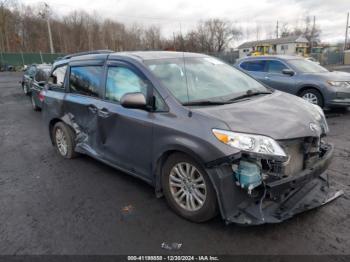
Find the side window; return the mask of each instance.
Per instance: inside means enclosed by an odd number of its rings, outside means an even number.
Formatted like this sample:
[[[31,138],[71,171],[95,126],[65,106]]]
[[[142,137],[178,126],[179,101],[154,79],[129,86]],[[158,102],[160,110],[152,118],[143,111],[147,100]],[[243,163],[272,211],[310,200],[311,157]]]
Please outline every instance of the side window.
[[[103,71],[103,66],[75,66],[71,68],[69,82],[70,92],[84,95],[89,96],[98,97],[102,97],[103,89],[101,82]]]
[[[278,61],[269,61],[268,64],[268,72],[271,73],[282,73],[283,68],[284,69],[287,69],[287,67],[282,63]]]
[[[148,85],[143,79],[130,69],[123,67],[109,67],[108,70],[106,86],[106,90],[105,99],[112,101],[119,102],[122,96],[127,93],[140,92],[147,96],[147,91]]]
[[[249,71],[264,72],[265,70],[265,66],[266,62],[262,60],[258,60],[256,61],[249,61],[241,63],[240,67],[245,70]]]
[[[63,88],[64,80],[67,68],[67,65],[62,66],[58,67],[52,72],[51,76],[48,81],[49,85],[57,87],[59,87]]]

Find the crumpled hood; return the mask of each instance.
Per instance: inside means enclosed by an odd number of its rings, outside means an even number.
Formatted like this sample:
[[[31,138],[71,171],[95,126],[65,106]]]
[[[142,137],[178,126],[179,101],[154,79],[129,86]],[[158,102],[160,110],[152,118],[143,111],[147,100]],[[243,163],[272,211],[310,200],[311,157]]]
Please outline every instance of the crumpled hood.
[[[273,138],[277,140],[314,136],[318,136],[322,133],[328,132],[328,127],[324,115],[319,112],[316,107],[300,98],[283,92],[275,91],[273,94],[256,97],[251,97],[251,99],[221,106],[194,108],[192,110],[199,113],[219,119],[225,122],[232,131],[265,135]]]

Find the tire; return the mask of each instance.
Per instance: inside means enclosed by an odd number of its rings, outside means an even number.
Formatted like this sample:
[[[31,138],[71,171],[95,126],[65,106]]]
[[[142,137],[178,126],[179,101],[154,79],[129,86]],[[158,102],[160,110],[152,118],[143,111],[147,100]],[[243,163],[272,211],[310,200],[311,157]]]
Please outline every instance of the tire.
[[[311,103],[316,104],[322,108],[324,107],[324,100],[322,95],[318,90],[314,89],[305,89],[300,95],[300,97]]]
[[[167,159],[162,169],[162,175],[161,179],[163,192],[168,204],[177,214],[186,219],[198,223],[207,221],[213,218],[217,215],[218,206],[215,191],[209,177],[203,168],[185,154],[175,153]],[[187,171],[191,174],[191,170],[196,169],[193,173],[192,182],[189,183],[193,183],[197,180],[201,180],[196,185],[198,188],[188,190],[189,185],[188,181],[176,182],[174,181],[175,177],[178,180],[180,176],[177,176],[176,167],[178,171],[181,166],[183,171]],[[171,186],[170,182],[177,183],[176,186]],[[187,169],[186,164],[190,164],[191,168]],[[196,200],[198,199],[203,200],[202,204]],[[190,200],[191,198],[194,201],[192,205]],[[178,193],[179,197],[175,197],[176,193]],[[199,186],[203,187],[203,183],[205,188],[199,188]],[[182,201],[178,200],[182,197]],[[188,202],[190,206],[186,206]],[[185,183],[187,184],[185,189]],[[181,183],[182,187],[179,186]]]
[[[23,92],[25,95],[29,95],[29,91],[27,85],[25,84],[21,86],[23,87]]]
[[[37,106],[34,98],[33,95],[30,96],[32,108],[34,111],[40,111],[41,109],[41,108]]]
[[[70,159],[77,157],[78,155],[79,154],[74,151],[75,145],[75,135],[72,129],[68,126],[62,122],[59,122],[54,125],[52,132],[52,135],[53,141],[57,151],[61,156],[65,158]],[[58,137],[58,132],[62,132],[62,134],[65,138],[63,140],[59,140]],[[66,147],[63,145],[65,139],[65,143]],[[65,150],[62,149],[65,147]]]

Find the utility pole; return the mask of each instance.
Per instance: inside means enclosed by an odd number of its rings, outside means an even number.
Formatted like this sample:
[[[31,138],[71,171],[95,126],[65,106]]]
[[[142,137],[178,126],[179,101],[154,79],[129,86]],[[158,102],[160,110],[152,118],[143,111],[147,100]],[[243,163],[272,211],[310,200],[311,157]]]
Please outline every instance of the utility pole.
[[[316,18],[317,17],[313,16],[313,25],[311,34],[310,45],[310,54],[311,52],[313,47],[314,39],[315,32],[316,28],[315,25],[316,27]]]
[[[345,36],[344,51],[347,49],[348,35],[348,29],[350,28],[349,23],[349,13],[348,11],[347,16],[346,31]]]
[[[52,55],[54,53],[54,49],[53,44],[52,35],[50,23],[50,8],[48,4],[44,2],[44,7],[45,5],[44,11],[39,13],[40,16],[44,19],[46,19],[48,30],[49,41],[50,47],[50,51]]]
[[[277,19],[276,30],[276,38],[279,38],[279,23]]]

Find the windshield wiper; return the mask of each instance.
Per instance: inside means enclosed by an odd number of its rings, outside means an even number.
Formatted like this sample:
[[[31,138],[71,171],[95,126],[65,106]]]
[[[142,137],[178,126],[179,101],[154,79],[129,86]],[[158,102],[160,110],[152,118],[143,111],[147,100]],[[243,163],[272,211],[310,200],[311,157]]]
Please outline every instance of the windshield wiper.
[[[227,104],[227,102],[226,101],[222,101],[206,100],[196,100],[198,101],[194,101],[184,102],[183,105],[186,106],[198,106],[215,105],[220,105]]]
[[[269,91],[254,91],[250,89],[251,90],[248,90],[245,94],[241,95],[235,97],[230,99],[227,101],[225,102],[232,102],[242,99],[250,97],[259,95],[264,94],[270,94],[273,92]]]

